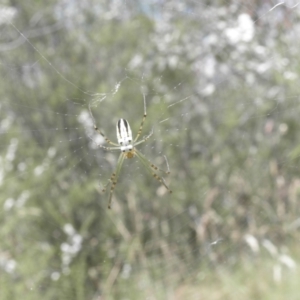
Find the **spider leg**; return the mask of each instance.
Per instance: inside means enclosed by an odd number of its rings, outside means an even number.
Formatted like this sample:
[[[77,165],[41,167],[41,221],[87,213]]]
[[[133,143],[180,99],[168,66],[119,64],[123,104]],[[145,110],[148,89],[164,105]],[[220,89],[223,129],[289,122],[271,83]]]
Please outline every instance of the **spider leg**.
[[[98,133],[104,138],[107,143],[115,146],[119,146],[118,144],[113,142],[107,138],[104,134],[104,133],[101,132],[95,124],[94,125],[94,130]]]
[[[119,157],[117,163],[116,169],[115,170],[112,174],[108,182],[104,187],[102,191],[105,192],[108,185],[111,183],[108,200],[108,207],[110,210],[111,206],[113,192],[117,183],[118,177],[120,173],[125,157],[124,153],[122,152]]]
[[[93,121],[94,130],[104,138],[107,143],[115,146],[119,146],[118,144],[113,142],[108,139],[104,133],[103,134],[96,125],[95,120],[92,113],[90,104],[89,106],[89,110],[91,117]]]
[[[107,147],[97,143],[92,137],[88,136],[96,145],[97,146],[100,148],[105,149],[103,150],[109,151],[120,150],[120,146],[116,147]]]
[[[167,167],[167,171],[161,169],[155,165],[145,157],[146,156],[141,153],[141,152],[136,149],[135,150],[137,155],[139,155],[152,169],[156,171],[158,170],[166,174],[167,175],[169,175],[171,173],[169,169],[169,166],[166,156],[164,156],[165,162],[166,160]]]
[[[145,166],[155,179],[165,186],[165,188],[170,192],[168,193],[172,193],[172,190],[170,190],[166,183],[164,179],[155,173],[154,170],[159,170],[167,174],[171,173],[169,171],[167,172],[160,169],[153,164],[147,159],[146,159],[144,155],[136,149],[135,148],[135,152],[137,156],[144,166]]]
[[[147,116],[146,107],[146,101],[145,96],[143,93],[144,103],[144,113],[142,121],[136,137],[134,140],[134,144],[136,142],[141,134],[144,123]]]
[[[152,136],[153,132],[153,127],[151,131],[145,138],[144,138],[136,143],[134,141],[134,146],[138,145],[146,141]]]

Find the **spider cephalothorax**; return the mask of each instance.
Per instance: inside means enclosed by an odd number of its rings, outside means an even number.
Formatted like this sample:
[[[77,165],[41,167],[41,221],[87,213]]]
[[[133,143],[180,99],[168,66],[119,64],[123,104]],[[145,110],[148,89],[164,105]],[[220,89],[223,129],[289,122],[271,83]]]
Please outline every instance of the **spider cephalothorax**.
[[[169,166],[167,171],[163,171],[149,161],[147,159],[142,153],[134,147],[148,140],[153,133],[152,130],[149,135],[138,141],[139,136],[140,137],[145,120],[147,115],[146,110],[146,102],[144,96],[144,113],[142,121],[139,129],[137,135],[133,141],[132,132],[129,124],[127,120],[120,118],[116,124],[116,128],[118,144],[111,141],[100,131],[96,125],[90,108],[91,115],[94,122],[94,127],[95,131],[101,135],[105,140],[109,144],[115,147],[106,147],[101,145],[97,145],[106,150],[121,150],[121,153],[118,159],[116,170],[112,174],[108,182],[102,190],[105,191],[110,182],[111,186],[109,194],[108,208],[112,207],[111,206],[112,194],[117,183],[118,177],[120,173],[124,159],[127,158],[132,158],[135,156],[137,156],[144,166],[151,172],[153,177],[163,184],[170,193],[172,192],[168,187],[165,182],[163,178],[156,174],[157,170],[163,172],[170,175]]]

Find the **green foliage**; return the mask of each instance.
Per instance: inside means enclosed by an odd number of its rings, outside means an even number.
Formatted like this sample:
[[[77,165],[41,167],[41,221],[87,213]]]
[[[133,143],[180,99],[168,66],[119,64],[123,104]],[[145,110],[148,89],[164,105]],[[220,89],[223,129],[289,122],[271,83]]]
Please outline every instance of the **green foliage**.
[[[1,299],[110,299],[194,299],[257,299],[293,298],[297,291],[293,267],[284,265],[283,255],[300,260],[294,252],[298,238],[299,194],[299,120],[300,109],[295,82],[282,71],[298,72],[299,66],[298,48],[284,24],[279,24],[277,39],[265,31],[264,24],[255,24],[256,35],[249,43],[240,42],[241,51],[224,37],[224,21],[228,28],[242,10],[235,11],[225,19],[221,0],[205,6],[206,11],[214,16],[213,21],[201,17],[204,12],[172,9],[177,1],[169,1],[170,8],[144,7],[143,3],[127,1],[123,11],[114,11],[110,1],[90,1],[90,7],[79,7],[75,18],[55,15],[64,11],[59,2],[28,1],[16,4],[12,0],[10,5],[18,8],[18,17],[12,21],[28,38],[9,51],[2,51],[0,58],[1,151],[0,172],[4,176],[1,188],[0,209],[0,283]],[[173,191],[171,195],[134,159],[125,162],[114,196],[112,211],[107,210],[107,195],[101,193],[100,183],[105,184],[115,166],[118,153],[108,153],[92,144],[93,124],[86,125],[80,120],[90,106],[97,125],[115,142],[115,124],[119,118],[127,118],[136,134],[143,115],[143,93],[146,97],[148,114],[143,134],[154,128],[153,138],[139,148],[155,164],[165,169],[165,154],[172,172],[166,181]],[[7,44],[19,38],[19,34],[10,23],[1,24],[2,44]],[[208,75],[205,71],[206,60],[214,59],[215,75]],[[276,253],[266,254],[266,241],[272,241]],[[214,44],[206,41],[208,33],[216,35],[219,40]],[[287,46],[292,64],[284,66]],[[264,73],[260,70],[267,61],[274,64]],[[250,235],[259,246],[259,251],[246,239]],[[276,269],[288,277],[279,280]],[[201,8],[193,0],[190,7]]]

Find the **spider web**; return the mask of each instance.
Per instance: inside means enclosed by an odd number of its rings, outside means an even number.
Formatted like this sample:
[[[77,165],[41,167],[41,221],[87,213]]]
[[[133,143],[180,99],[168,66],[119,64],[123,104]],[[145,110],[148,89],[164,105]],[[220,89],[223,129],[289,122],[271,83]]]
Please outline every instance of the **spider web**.
[[[1,222],[0,267],[4,275],[0,279],[2,298],[49,299],[253,299],[272,297],[292,298],[297,292],[297,269],[299,257],[295,243],[299,237],[298,229],[299,153],[298,123],[299,109],[298,66],[299,6],[297,1],[275,2],[211,1],[207,4],[194,1],[51,1],[45,6],[34,1],[14,7],[7,1],[0,9],[1,131]],[[96,145],[105,143],[103,138],[94,132],[89,105],[97,125],[111,140],[115,141],[115,124],[119,118],[127,119],[136,135],[143,116],[143,94],[147,103],[147,116],[142,136],[154,129],[153,138],[138,147],[146,157],[162,169],[167,169],[164,156],[168,158],[171,176],[163,176],[174,193],[169,194],[136,159],[126,160],[114,193],[112,210],[107,210],[107,195],[100,191],[115,168],[119,153],[105,152]]]

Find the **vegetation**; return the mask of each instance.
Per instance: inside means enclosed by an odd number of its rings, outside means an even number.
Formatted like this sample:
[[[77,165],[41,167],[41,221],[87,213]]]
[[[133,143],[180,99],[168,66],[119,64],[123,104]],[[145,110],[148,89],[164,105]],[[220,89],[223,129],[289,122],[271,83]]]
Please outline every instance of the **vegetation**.
[[[12,10],[12,15],[0,19],[0,132],[1,136],[0,157],[0,275],[0,299],[93,299],[297,299],[299,220],[299,116],[298,89],[299,49],[297,33],[299,23],[297,9],[282,5],[272,10],[267,1],[242,5],[234,1],[211,1],[206,5],[193,1],[163,1],[153,4],[149,1],[82,1],[46,1],[29,0],[18,3],[6,0],[4,4]],[[119,118],[127,118],[136,134],[143,115],[143,93],[146,97],[148,116],[142,133],[146,135],[153,126],[154,136],[139,148],[154,163],[164,169],[166,155],[172,174],[164,179],[174,192],[169,194],[136,159],[126,161],[114,194],[112,209],[107,210],[107,195],[100,192],[116,165],[118,154],[104,151],[96,145],[104,141],[94,132],[89,105],[97,124],[111,140],[115,140],[115,124]]]

